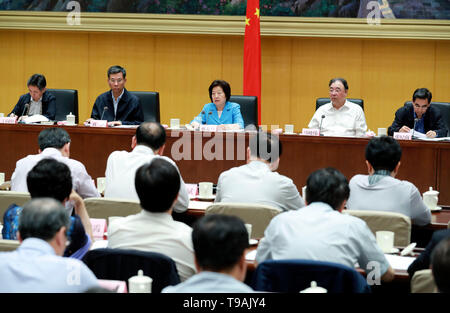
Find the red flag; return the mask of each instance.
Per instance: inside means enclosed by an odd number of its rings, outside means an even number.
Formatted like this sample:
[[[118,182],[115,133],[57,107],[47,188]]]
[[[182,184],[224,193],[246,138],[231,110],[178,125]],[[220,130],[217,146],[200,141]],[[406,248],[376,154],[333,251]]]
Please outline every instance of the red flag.
[[[247,0],[247,5],[245,23],[244,55],[244,78],[243,80],[244,84],[243,91],[244,95],[253,96],[258,96],[258,124],[261,125],[261,56],[260,33],[260,19],[259,0]]]

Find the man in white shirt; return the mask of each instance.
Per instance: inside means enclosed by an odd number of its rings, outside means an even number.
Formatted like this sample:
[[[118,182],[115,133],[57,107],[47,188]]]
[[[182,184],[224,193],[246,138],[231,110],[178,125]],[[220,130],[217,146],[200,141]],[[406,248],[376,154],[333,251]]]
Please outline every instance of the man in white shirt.
[[[367,128],[364,112],[360,106],[347,100],[346,99],[348,92],[348,85],[346,80],[342,78],[335,78],[330,80],[329,87],[330,98],[331,102],[321,106],[317,109],[308,126],[310,128],[319,129],[321,134],[328,136],[340,136],[361,137],[365,135]]]
[[[166,133],[161,124],[153,122],[144,122],[137,128],[135,137],[133,135],[131,146],[133,150],[131,152],[125,151],[113,151],[108,158],[105,176],[106,177],[105,190],[105,197],[126,199],[139,200],[135,185],[135,174],[137,169],[144,164],[152,162],[153,160],[161,158],[169,162],[179,171],[174,161],[167,157],[162,156],[164,151],[166,138]],[[178,199],[174,208],[174,212],[181,213],[186,211],[189,203],[189,196],[184,181],[179,173],[180,181],[180,185]]]
[[[69,158],[70,154],[70,135],[62,128],[46,128],[40,132],[38,138],[39,150],[39,154],[30,155],[17,161],[15,170],[11,178],[11,191],[28,192],[27,181],[27,175],[34,166],[40,161],[45,158],[53,158],[60,162],[64,163],[69,167],[71,172],[73,189],[83,198],[94,197],[99,197],[100,195],[91,177],[87,172],[85,167],[81,162]]]
[[[215,202],[233,202],[254,203],[272,206],[284,211],[291,210],[296,210],[304,206],[304,202],[299,193],[295,185],[291,179],[276,172],[279,164],[282,150],[282,146],[277,136],[264,132],[258,132],[255,136],[251,137],[249,145],[247,149],[247,164],[239,167],[236,167],[222,173],[219,178],[218,182]]]
[[[195,274],[194,253],[191,237],[192,229],[187,224],[172,220],[172,210],[177,200],[181,181],[179,173],[173,165],[163,158],[155,158],[151,162],[143,165],[136,171],[135,186],[143,210],[138,214],[116,219],[108,226],[108,248],[132,249],[162,253],[173,259],[176,265],[181,282]]]
[[[381,281],[391,281],[395,275],[393,270],[379,247],[373,234],[364,221],[358,218],[341,213],[350,192],[346,177],[334,168],[316,170],[307,178],[306,200],[307,206],[300,210],[285,212],[274,217],[265,231],[264,236],[257,247],[256,261],[260,263],[266,260],[293,259],[302,259],[332,262],[354,267],[356,263],[369,274],[374,263],[368,264],[374,260],[378,266]]]
[[[385,136],[371,139],[366,147],[365,156],[369,175],[355,175],[350,181],[350,188],[351,192],[347,205],[347,209],[352,210],[369,210],[394,212],[403,214],[411,218],[413,224],[421,226],[428,225],[431,221],[431,212],[425,204],[419,191],[413,184],[407,181],[403,181],[395,178],[401,163],[400,161],[402,153],[401,147],[397,141],[391,137]]]
[[[237,217],[218,214],[211,214],[203,217],[194,225],[192,237],[195,253],[195,262],[198,273],[186,281],[175,286],[168,286],[161,292],[166,293],[250,293],[254,291],[242,281],[245,279],[247,267],[245,257],[249,243],[249,236],[243,221]]]
[[[44,293],[66,293],[83,292],[94,287],[99,287],[97,279],[84,263],[76,259],[61,257],[66,247],[67,236],[70,226],[70,219],[60,202],[50,198],[36,198],[25,204],[20,216],[18,237],[21,243],[17,251],[0,253],[0,293],[18,292],[23,293],[33,292]]]

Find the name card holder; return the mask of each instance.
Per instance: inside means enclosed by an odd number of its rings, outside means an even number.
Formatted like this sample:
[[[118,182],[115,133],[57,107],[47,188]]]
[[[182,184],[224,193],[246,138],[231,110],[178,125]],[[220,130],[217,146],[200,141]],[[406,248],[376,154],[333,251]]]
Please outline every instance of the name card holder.
[[[15,117],[0,117],[0,124],[16,124],[17,122],[17,116]]]
[[[411,133],[399,132],[394,132],[393,138],[397,140],[412,140],[412,135]]]
[[[217,130],[217,125],[200,125],[200,131],[212,132],[216,132]]]
[[[108,127],[108,121],[106,120],[93,120],[90,122],[90,126],[93,127]]]
[[[187,191],[189,196],[193,198],[197,197],[198,193],[198,185],[196,184],[185,184],[186,186]]]
[[[320,136],[320,132],[319,129],[315,129],[303,128],[302,131],[302,135],[315,136]]]
[[[100,240],[104,239],[105,232],[107,231],[107,226],[106,219],[89,218],[92,226],[93,237],[96,239],[100,239]]]

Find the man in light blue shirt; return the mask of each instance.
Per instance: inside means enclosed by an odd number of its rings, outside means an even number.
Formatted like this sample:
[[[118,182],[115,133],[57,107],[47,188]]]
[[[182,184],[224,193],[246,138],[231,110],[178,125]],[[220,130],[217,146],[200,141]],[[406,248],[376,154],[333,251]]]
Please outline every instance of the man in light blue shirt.
[[[378,245],[374,236],[364,221],[352,216],[341,214],[350,193],[348,182],[344,175],[334,168],[316,170],[307,178],[306,200],[307,206],[299,210],[282,213],[273,218],[266,230],[257,250],[256,261],[260,263],[266,260],[293,259],[302,259],[332,262],[352,267],[357,263],[368,272],[377,264],[383,282],[391,281],[394,277],[394,272]]]
[[[36,198],[24,205],[19,222],[19,239],[22,243],[16,251],[0,253],[0,293],[20,292],[57,293],[66,293],[83,292],[90,288],[99,286],[95,276],[84,263],[75,259],[62,257],[67,241],[67,232],[70,225],[70,219],[62,204],[52,198]]]
[[[238,217],[215,214],[211,214],[203,217],[193,226],[192,238],[195,254],[195,262],[198,273],[184,282],[174,286],[169,286],[162,290],[163,293],[250,293],[254,291],[243,282],[245,278],[247,268],[245,258],[246,249],[249,247],[249,238],[248,233],[244,224]]]

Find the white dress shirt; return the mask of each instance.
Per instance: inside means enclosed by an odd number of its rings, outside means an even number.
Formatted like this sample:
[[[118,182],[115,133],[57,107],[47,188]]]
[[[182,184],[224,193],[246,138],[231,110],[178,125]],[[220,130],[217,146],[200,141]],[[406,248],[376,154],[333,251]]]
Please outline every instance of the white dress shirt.
[[[386,176],[373,185],[369,185],[368,175],[356,175],[351,179],[349,184],[350,188],[350,196],[346,205],[347,209],[352,210],[371,210],[393,212],[403,214],[411,218],[413,224],[421,226],[428,225],[431,221],[431,212],[425,204],[418,189],[411,183],[407,181],[402,181],[390,176]]]
[[[295,259],[304,259],[339,263],[353,268],[356,263],[367,272],[372,271],[367,266],[369,262],[376,261],[382,275],[388,270],[389,264],[377,243],[373,234],[364,221],[358,218],[344,214],[332,209],[327,203],[315,202],[299,210],[284,212],[274,217],[267,228],[257,248],[256,261],[260,263],[266,260]]]
[[[91,177],[87,172],[85,166],[79,161],[63,156],[59,150],[55,148],[45,148],[40,154],[30,155],[17,161],[15,170],[11,178],[11,190],[19,192],[28,192],[27,181],[26,181],[29,171],[40,161],[45,158],[52,158],[67,165],[70,169],[72,178],[73,189],[83,198],[94,197],[99,197],[100,195]]]
[[[215,202],[231,202],[254,203],[273,206],[282,210],[297,210],[305,205],[295,185],[291,179],[276,172],[272,172],[267,164],[256,160],[242,166],[233,168],[222,173],[219,177]]]
[[[320,129],[321,134],[328,136],[361,137],[365,135],[367,128],[364,112],[360,106],[347,100],[342,107],[338,109],[334,108],[331,102],[323,105],[318,108],[312,118],[308,126],[309,128]],[[322,119],[323,114],[325,117]]]
[[[172,164],[179,171],[174,161],[167,157],[163,156],[155,155],[152,149],[143,145],[137,145],[131,152],[125,151],[113,151],[108,158],[105,176],[105,197],[126,199],[139,200],[135,187],[135,175],[138,168],[147,163],[149,163],[155,158],[162,158]],[[175,204],[174,211],[178,213],[184,212],[187,210],[189,203],[189,196],[184,182],[180,174],[180,188],[177,202]]]
[[[171,215],[167,213],[153,213],[143,210],[140,213],[122,218],[114,219],[109,226],[108,231],[108,248],[133,249],[144,251],[148,251],[161,253],[173,259],[176,265],[181,281],[185,280],[196,273],[194,262],[194,255],[192,239],[191,238],[192,228],[183,222],[174,221]]]

